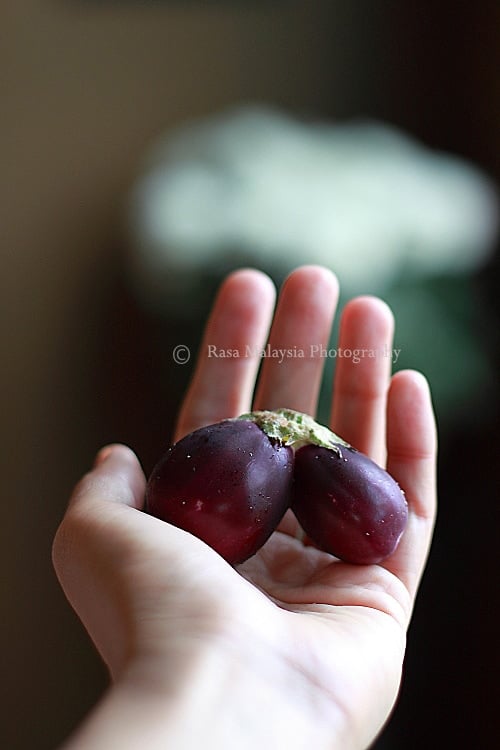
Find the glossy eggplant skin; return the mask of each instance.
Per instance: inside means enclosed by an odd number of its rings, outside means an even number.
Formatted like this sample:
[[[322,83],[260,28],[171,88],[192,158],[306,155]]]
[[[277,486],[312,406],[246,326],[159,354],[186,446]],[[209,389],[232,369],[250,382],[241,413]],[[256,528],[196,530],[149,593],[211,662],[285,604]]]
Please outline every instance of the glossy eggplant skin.
[[[155,467],[148,482],[146,493],[146,510],[151,514],[191,533],[203,540],[231,564],[239,564],[254,554],[265,542],[275,529],[289,505],[293,470],[293,449],[274,442],[253,422],[244,420],[226,420],[199,429],[183,438],[167,451]]]
[[[400,487],[390,475],[365,455],[349,447],[339,446],[338,451],[311,445],[298,448],[295,458],[292,508],[302,528],[318,547],[347,562],[358,564],[371,564],[380,562],[395,550],[406,524],[408,512],[406,500]]]

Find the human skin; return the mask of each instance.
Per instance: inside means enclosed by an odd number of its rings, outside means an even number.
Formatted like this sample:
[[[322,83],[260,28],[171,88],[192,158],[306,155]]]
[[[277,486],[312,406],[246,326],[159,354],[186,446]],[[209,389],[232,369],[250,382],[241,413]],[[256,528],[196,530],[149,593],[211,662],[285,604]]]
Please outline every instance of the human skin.
[[[431,541],[436,505],[435,491],[436,433],[428,384],[422,374],[407,370],[390,377],[391,357],[378,356],[355,363],[347,357],[337,361],[332,400],[331,429],[386,468],[405,491],[409,509],[408,524],[396,552],[380,564],[364,566],[342,563],[305,540],[290,510],[263,548],[241,566],[232,567],[200,540],[143,512],[145,478],[136,456],[126,446],[110,445],[101,450],[91,471],[78,483],[54,541],[53,560],[60,583],[110,671],[110,686],[100,702],[64,745],[64,750],[119,750],[205,747],[232,750],[294,748],[358,750],[369,747],[388,718],[398,695],[408,626]],[[327,347],[339,290],[334,275],[322,267],[302,266],[286,278],[273,315],[276,294],[270,279],[256,270],[244,269],[231,274],[222,284],[207,324],[193,379],[179,413],[175,440],[202,426],[255,409],[289,408],[315,415],[324,357],[259,358],[267,341],[271,348],[310,350],[311,345]],[[354,298],[343,308],[338,345],[345,349],[391,350],[394,324],[390,310],[381,300],[369,296]],[[209,345],[256,355],[217,359],[207,356]]]

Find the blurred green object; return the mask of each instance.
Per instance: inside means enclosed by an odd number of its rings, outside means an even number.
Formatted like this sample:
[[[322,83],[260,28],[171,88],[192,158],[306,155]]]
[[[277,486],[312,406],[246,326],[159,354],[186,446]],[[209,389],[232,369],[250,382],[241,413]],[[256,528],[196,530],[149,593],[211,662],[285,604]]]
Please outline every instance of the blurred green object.
[[[128,219],[132,247],[131,270],[136,291],[149,306],[174,307],[197,285],[197,277],[247,264],[282,274],[305,261],[330,266],[337,274],[343,287],[351,293],[380,293],[397,279],[466,272],[479,267],[491,253],[498,229],[498,211],[495,186],[478,169],[458,157],[431,150],[395,128],[376,122],[331,123],[304,122],[268,108],[246,107],[190,123],[159,140],[148,153],[130,197]]]
[[[473,278],[491,256],[498,236],[497,187],[477,168],[458,157],[431,150],[401,131],[380,122],[332,123],[300,121],[267,107],[243,107],[187,124],[157,142],[146,156],[143,170],[131,192],[128,217],[131,247],[129,269],[130,283],[142,304],[159,316],[201,326],[219,282],[228,272],[242,265],[260,267],[279,285],[291,269],[306,262],[329,266],[339,277],[343,301],[358,294],[375,293],[390,303],[396,318],[395,348],[402,349],[394,369],[410,367],[423,371],[430,380],[441,424],[470,420],[486,412],[495,392],[488,322]],[[330,395],[326,386],[321,397],[321,420],[327,420]],[[327,380],[334,368],[334,360],[325,360]]]

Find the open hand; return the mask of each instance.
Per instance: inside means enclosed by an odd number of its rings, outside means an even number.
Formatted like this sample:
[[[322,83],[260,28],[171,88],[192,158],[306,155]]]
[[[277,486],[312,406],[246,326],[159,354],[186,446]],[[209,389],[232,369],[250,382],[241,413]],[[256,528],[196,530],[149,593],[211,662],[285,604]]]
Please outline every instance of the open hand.
[[[165,703],[207,712],[224,690],[220,675],[235,670],[229,704],[209,731],[200,719],[199,730],[210,746],[246,748],[245,740],[229,740],[229,727],[248,715],[248,700],[253,701],[256,715],[247,745],[267,747],[368,748],[389,715],[399,689],[407,628],[430,545],[435,513],[435,428],[428,386],[422,375],[406,370],[391,377],[391,357],[382,353],[392,350],[393,318],[385,303],[373,297],[358,297],[347,304],[341,317],[338,350],[379,353],[375,356],[341,357],[337,360],[330,425],[334,432],[384,466],[404,489],[409,506],[409,522],[396,552],[380,565],[358,566],[341,562],[304,541],[291,510],[259,553],[235,570],[196,537],[143,513],[145,478],[135,455],[125,446],[108,446],[99,453],[94,468],[78,484],[54,542],[54,562],[61,584],[110,670],[114,683],[139,696],[149,696],[148,709]],[[224,281],[208,321],[194,376],[179,415],[176,440],[196,428],[254,409],[289,408],[315,415],[325,356],[293,356],[293,351],[317,352],[327,347],[337,300],[337,280],[327,269],[306,265],[293,272],[283,285],[273,318],[275,291],[269,279],[258,271],[240,270]],[[181,712],[170,723],[179,747],[194,747],[200,740],[192,726],[182,727]],[[215,350],[239,350],[247,356],[225,358],[207,355]],[[271,350],[290,350],[283,358],[259,356],[267,341]]]

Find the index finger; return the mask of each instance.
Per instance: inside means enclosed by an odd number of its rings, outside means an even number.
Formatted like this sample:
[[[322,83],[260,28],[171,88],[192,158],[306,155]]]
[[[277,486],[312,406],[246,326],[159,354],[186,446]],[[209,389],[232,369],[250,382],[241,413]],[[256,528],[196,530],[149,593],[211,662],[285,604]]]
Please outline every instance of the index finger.
[[[220,288],[206,327],[194,375],[180,411],[175,436],[176,440],[200,427],[242,414],[249,411],[257,373],[260,363],[260,352],[266,340],[275,300],[275,289],[270,279],[264,273],[250,269],[242,269],[229,275]]]

